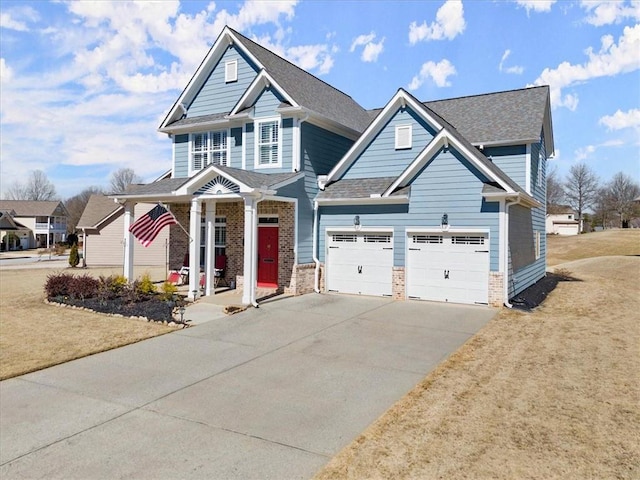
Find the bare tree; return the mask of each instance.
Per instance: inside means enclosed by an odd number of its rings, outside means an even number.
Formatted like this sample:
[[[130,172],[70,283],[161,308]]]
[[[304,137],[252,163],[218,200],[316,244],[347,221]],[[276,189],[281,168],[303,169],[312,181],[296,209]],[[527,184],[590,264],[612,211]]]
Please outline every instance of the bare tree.
[[[556,213],[557,207],[561,205],[564,199],[564,193],[563,186],[558,174],[557,167],[554,166],[547,174],[546,181],[546,191],[547,213]]]
[[[611,204],[611,209],[617,213],[619,217],[619,227],[623,227],[629,222],[637,206],[633,200],[640,195],[640,186],[628,175],[622,172],[618,172],[612,179],[607,186],[608,194]]]
[[[127,168],[121,168],[113,173],[110,178],[111,193],[120,193],[125,191],[129,185],[134,184],[142,183],[143,180],[137,175],[135,173],[133,169]]]
[[[75,230],[87,204],[92,194],[101,194],[105,193],[101,187],[92,186],[85,189],[80,193],[70,198],[65,201],[65,206],[70,215],[67,219],[67,229],[69,233],[73,233]]]
[[[599,181],[595,173],[584,163],[580,163],[572,166],[567,177],[565,184],[565,197],[570,206],[578,213],[578,219],[580,223],[580,232],[583,232],[583,215],[585,211],[593,206],[598,194],[599,185]]]
[[[612,200],[610,195],[610,191],[608,187],[604,187],[599,189],[598,193],[594,202],[594,223],[602,225],[603,229],[611,228],[612,214]]]
[[[26,200],[43,201],[56,200],[57,198],[55,187],[49,180],[46,175],[42,170],[29,171],[27,180],[25,184],[16,181],[8,190],[8,195],[9,199],[18,200]]]

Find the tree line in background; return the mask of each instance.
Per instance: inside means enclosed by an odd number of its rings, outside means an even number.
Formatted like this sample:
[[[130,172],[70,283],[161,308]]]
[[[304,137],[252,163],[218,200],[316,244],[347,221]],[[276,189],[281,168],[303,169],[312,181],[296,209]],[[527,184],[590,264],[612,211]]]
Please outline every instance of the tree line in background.
[[[609,182],[602,182],[589,166],[583,163],[579,163],[572,166],[564,179],[560,178],[556,168],[551,169],[547,174],[546,194],[547,198],[547,213],[557,213],[565,206],[569,206],[576,212],[580,225],[581,232],[599,227],[606,228],[615,228],[640,227],[640,185],[629,175],[622,172],[616,173]]]
[[[142,183],[142,179],[131,168],[121,168],[110,175],[109,189],[98,186],[89,186],[77,194],[63,201],[69,215],[67,219],[67,229],[70,233],[74,232],[91,195],[96,194],[107,194],[125,191],[131,184]],[[22,200],[43,201],[60,200],[53,184],[42,170],[30,171],[25,183],[15,182],[7,189],[6,200]]]

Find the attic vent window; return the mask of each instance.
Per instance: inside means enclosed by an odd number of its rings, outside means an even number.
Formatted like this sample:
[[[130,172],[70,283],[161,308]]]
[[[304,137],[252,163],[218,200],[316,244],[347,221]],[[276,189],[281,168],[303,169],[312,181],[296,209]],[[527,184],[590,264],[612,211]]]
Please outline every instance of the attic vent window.
[[[397,125],[395,129],[395,149],[408,149],[412,148],[412,125]]]
[[[234,61],[229,61],[225,63],[225,82],[228,83],[237,81],[237,60],[232,60]]]

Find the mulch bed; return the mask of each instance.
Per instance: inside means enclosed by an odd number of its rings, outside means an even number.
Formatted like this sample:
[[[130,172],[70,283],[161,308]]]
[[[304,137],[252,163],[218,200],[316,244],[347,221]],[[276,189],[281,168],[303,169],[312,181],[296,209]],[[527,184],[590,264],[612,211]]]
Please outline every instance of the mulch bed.
[[[549,293],[551,293],[561,281],[576,281],[576,279],[568,276],[550,272],[546,272],[546,276],[520,293],[510,300],[513,308],[526,311],[530,311],[534,309],[544,302]]]
[[[80,299],[65,298],[64,300],[52,299],[51,302],[56,303],[89,309],[96,312],[115,315],[121,315],[125,317],[143,317],[150,321],[163,322],[176,322],[173,316],[173,311],[175,307],[175,302],[162,300],[153,298],[134,302],[127,301],[121,298],[104,300],[96,298]]]

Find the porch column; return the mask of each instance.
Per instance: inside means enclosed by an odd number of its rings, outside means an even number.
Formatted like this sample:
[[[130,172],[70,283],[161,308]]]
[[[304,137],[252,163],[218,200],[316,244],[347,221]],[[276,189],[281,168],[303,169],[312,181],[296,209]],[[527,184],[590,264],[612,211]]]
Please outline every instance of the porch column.
[[[50,248],[50,244],[51,226],[51,217],[47,217],[47,227],[46,244],[46,248],[48,249]]]
[[[244,251],[243,288],[242,303],[246,305],[255,303],[256,273],[255,265],[257,265],[256,258],[256,232],[257,228],[256,199],[247,195],[244,199]]]
[[[205,291],[205,295],[215,295],[215,227],[216,201],[208,201],[206,204],[206,249],[205,274],[206,278]]]
[[[133,240],[135,242],[133,235],[128,231],[133,221],[133,215],[135,203],[130,202],[126,202],[124,206],[124,230],[123,243],[124,247],[123,270],[123,275],[130,283],[134,278],[133,270],[134,256],[133,257],[134,250]]]
[[[200,261],[200,239],[201,215],[202,209],[200,200],[196,198],[191,201],[190,218],[190,236],[192,240],[189,246],[189,290],[188,295],[190,299],[196,299],[199,295]]]

